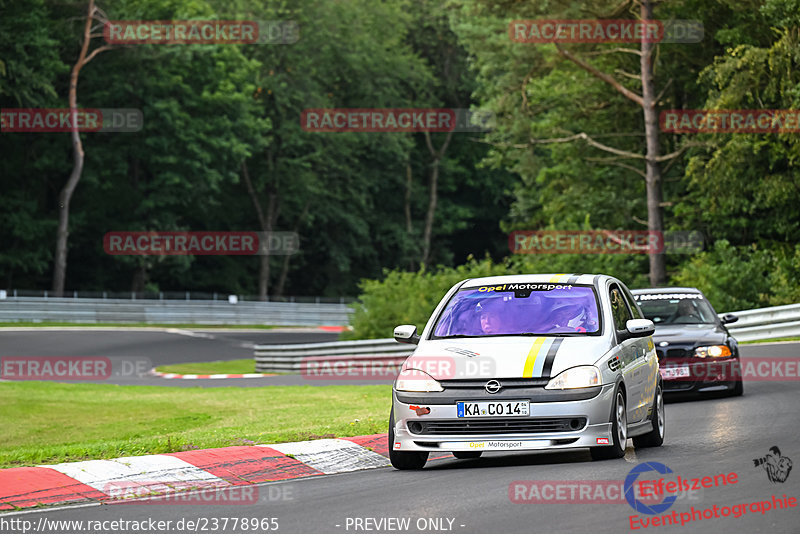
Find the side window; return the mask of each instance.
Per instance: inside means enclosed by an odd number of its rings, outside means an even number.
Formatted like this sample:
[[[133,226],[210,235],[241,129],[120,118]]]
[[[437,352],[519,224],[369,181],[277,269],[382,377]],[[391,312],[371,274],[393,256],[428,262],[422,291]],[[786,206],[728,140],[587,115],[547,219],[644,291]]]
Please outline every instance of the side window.
[[[633,318],[625,303],[624,296],[619,288],[616,284],[611,286],[609,295],[610,299],[614,324],[617,331],[625,330],[627,321]]]
[[[644,317],[630,291],[626,288],[624,288],[623,291],[627,304],[633,315],[633,319],[643,319]]]

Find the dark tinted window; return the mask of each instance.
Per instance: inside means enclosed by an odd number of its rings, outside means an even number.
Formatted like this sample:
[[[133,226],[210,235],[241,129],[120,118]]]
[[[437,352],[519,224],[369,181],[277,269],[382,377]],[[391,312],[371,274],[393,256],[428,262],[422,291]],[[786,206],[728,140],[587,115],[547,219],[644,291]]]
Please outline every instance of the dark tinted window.
[[[617,331],[625,330],[627,321],[633,318],[625,302],[623,294],[617,285],[612,285],[610,289],[610,299],[614,324]]]
[[[626,301],[635,319],[641,319],[645,318],[637,305],[635,300],[633,296],[628,289],[623,287],[623,290]]]
[[[438,320],[434,329],[434,337],[468,336],[475,337],[498,335],[565,334],[597,333],[599,329],[599,317],[595,293],[593,287],[569,285],[514,283],[487,286],[463,288],[450,300]],[[533,287],[544,286],[546,290],[515,290],[516,286]]]

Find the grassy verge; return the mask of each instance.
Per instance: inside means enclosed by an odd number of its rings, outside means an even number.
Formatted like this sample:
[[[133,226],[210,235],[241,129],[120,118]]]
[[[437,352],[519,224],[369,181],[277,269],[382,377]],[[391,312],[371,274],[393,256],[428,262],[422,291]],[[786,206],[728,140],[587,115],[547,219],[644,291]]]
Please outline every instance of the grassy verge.
[[[738,342],[741,344],[746,344],[767,343],[771,342],[794,341],[800,341],[800,337],[786,337],[782,338],[769,339],[759,340],[746,341]]]
[[[102,384],[68,384],[41,382],[0,382],[0,425],[3,435],[0,445],[0,468],[92,459],[97,459],[239,445],[264,444],[327,437],[341,437],[386,432],[391,401],[391,385],[355,386],[306,386],[250,388],[170,388],[143,386],[121,386]]]
[[[234,360],[175,364],[156,367],[157,371],[165,373],[190,374],[236,374],[255,373],[255,360],[251,358]]]
[[[200,324],[158,324],[137,322],[129,323],[84,323],[62,322],[0,322],[0,327],[101,327],[116,328],[120,327],[139,328],[177,328],[198,330],[223,329],[265,329],[265,330],[277,328],[300,328],[291,326],[252,324],[254,325],[224,325],[214,324],[210,325]]]

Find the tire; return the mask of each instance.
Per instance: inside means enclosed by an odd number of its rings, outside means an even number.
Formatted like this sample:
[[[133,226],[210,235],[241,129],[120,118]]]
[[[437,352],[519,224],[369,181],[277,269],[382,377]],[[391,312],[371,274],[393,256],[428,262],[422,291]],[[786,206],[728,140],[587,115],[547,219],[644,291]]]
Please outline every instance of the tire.
[[[627,422],[625,398],[622,389],[618,386],[615,392],[610,419],[612,423],[612,444],[608,446],[590,447],[590,453],[593,460],[605,460],[622,458],[625,452],[627,437]]]
[[[476,459],[481,457],[483,451],[453,451],[452,453],[455,458],[460,459]]]
[[[663,444],[665,433],[665,415],[662,385],[660,380],[656,387],[653,404],[653,407],[650,419],[653,429],[646,434],[639,436],[633,438],[633,443],[635,448],[658,447]]]
[[[740,379],[735,382],[734,381],[734,386],[732,390],[730,391],[729,396],[735,397],[738,396],[742,396],[743,394],[743,383],[741,379],[740,377]]]
[[[394,450],[394,436],[395,438],[394,428],[395,424],[392,407],[390,414],[388,437],[388,445],[390,462],[395,469],[402,470],[418,470],[422,469],[427,461],[429,453],[416,451],[412,452],[403,452]]]

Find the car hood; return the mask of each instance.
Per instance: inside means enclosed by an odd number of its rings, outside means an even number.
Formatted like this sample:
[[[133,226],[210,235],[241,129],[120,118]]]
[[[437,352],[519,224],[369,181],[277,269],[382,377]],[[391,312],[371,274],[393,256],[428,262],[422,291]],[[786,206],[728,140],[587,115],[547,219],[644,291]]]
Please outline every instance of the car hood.
[[[683,325],[665,325],[661,326],[657,325],[653,338],[657,345],[661,342],[667,342],[670,344],[683,344],[700,342],[723,343],[727,336],[725,331],[720,325],[700,324],[687,324]]]
[[[544,378],[555,376],[565,369],[579,365],[592,365],[610,349],[610,343],[606,338],[597,336],[565,337],[504,336],[499,337],[437,340],[423,340],[413,354],[405,362],[402,368],[423,370],[438,380],[459,379],[524,378]]]

